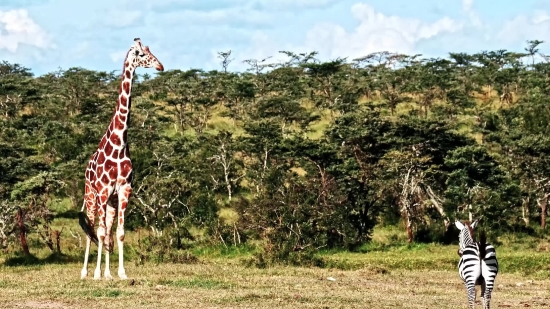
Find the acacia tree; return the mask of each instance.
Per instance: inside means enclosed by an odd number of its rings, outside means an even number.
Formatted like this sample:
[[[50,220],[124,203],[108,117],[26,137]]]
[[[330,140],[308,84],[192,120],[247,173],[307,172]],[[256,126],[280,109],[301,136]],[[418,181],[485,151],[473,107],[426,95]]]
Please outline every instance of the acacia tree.
[[[1,116],[5,119],[10,119],[15,117],[25,106],[38,100],[40,92],[34,80],[29,68],[24,67],[18,64],[11,64],[3,60],[0,64],[0,110]]]

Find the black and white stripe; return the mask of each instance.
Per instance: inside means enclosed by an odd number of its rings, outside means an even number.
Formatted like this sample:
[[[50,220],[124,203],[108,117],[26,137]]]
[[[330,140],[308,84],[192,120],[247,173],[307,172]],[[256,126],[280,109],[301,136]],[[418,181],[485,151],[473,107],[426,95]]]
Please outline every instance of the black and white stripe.
[[[494,282],[498,272],[498,263],[495,248],[490,244],[486,243],[486,238],[483,232],[480,237],[480,241],[475,241],[473,234],[473,230],[479,221],[475,220],[471,225],[467,222],[463,223],[457,220],[455,224],[460,231],[459,238],[459,243],[460,247],[458,253],[461,257],[458,265],[459,273],[466,287],[468,296],[469,308],[473,309],[476,297],[475,286],[481,284],[481,296],[483,299],[483,309],[490,309],[491,292],[494,286]]]

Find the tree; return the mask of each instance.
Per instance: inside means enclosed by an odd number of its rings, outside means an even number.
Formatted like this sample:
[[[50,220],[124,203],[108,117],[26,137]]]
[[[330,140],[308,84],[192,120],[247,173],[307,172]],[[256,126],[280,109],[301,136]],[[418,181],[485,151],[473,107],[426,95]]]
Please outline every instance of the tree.
[[[532,66],[534,66],[535,58],[534,60],[535,53],[536,55],[539,51],[539,50],[538,46],[543,43],[544,43],[544,41],[536,40],[527,40],[527,42],[528,46],[525,48],[524,49],[532,59]]]

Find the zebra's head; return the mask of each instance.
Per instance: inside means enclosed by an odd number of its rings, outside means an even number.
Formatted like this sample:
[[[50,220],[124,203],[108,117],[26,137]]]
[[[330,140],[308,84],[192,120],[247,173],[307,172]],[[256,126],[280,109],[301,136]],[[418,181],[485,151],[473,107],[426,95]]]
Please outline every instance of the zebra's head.
[[[459,251],[459,256],[465,248],[467,246],[475,241],[473,233],[474,228],[477,226],[478,220],[473,221],[475,222],[469,223],[470,222],[466,221],[463,223],[456,219],[455,223],[456,227],[460,230],[459,239],[459,244],[460,248]]]

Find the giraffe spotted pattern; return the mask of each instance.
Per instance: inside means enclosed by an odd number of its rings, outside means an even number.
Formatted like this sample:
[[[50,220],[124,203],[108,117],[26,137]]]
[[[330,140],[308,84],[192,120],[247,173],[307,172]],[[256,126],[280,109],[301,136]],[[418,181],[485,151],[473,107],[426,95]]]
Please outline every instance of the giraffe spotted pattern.
[[[80,224],[87,235],[87,242],[83,268],[81,272],[81,278],[85,278],[87,274],[87,268],[91,242],[97,243],[98,247],[97,265],[94,274],[94,279],[101,279],[101,261],[102,247],[105,246],[105,266],[104,277],[110,279],[109,256],[113,249],[113,240],[111,234],[112,227],[115,217],[118,217],[116,237],[118,246],[119,262],[118,274],[121,279],[127,279],[123,263],[124,223],[124,215],[132,190],[132,163],[130,157],[130,152],[127,142],[127,134],[131,104],[131,86],[134,73],[136,67],[155,68],[159,71],[163,71],[164,67],[150,51],[147,46],[143,46],[140,39],[136,38],[133,46],[129,49],[124,62],[122,76],[116,108],[110,123],[97,148],[89,160],[85,173],[85,190],[84,201],[80,217]],[[98,214],[99,222],[96,234],[94,232],[96,214]]]

